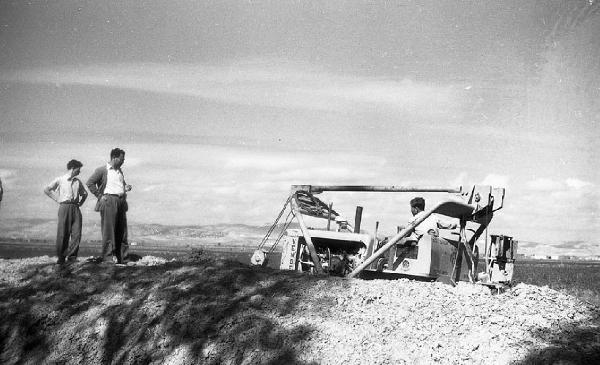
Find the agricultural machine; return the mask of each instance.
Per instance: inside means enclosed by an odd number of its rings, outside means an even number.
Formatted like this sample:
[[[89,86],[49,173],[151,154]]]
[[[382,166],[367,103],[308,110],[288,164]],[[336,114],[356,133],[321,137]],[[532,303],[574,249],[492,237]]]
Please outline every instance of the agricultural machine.
[[[487,228],[495,212],[503,207],[505,189],[478,185],[467,191],[461,189],[396,187],[392,186],[337,186],[293,185],[290,194],[277,218],[252,256],[251,263],[255,265],[265,265],[277,245],[282,242],[280,269],[361,278],[405,277],[418,280],[441,281],[454,285],[459,281],[475,282],[500,289],[511,284],[517,243],[511,236],[491,235],[488,243]],[[357,206],[353,225],[315,195],[326,191],[339,192],[437,193],[447,193],[447,198],[431,208],[420,213],[405,227],[398,227],[396,235],[385,237],[378,236],[379,222],[375,225],[374,234],[361,230],[362,208]],[[413,232],[440,220],[454,220],[453,229],[434,229],[415,240]],[[323,219],[325,223],[323,228],[308,227],[305,222],[305,216]],[[485,247],[481,266],[477,241],[485,232]],[[280,232],[269,250],[264,248],[273,232],[279,228]],[[289,207],[289,212],[283,223],[279,222]],[[289,228],[294,219],[297,223],[294,228]]]

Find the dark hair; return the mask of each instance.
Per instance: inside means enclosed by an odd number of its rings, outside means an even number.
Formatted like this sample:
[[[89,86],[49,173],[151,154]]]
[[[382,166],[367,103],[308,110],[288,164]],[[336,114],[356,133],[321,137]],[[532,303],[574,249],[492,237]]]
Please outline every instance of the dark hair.
[[[76,168],[81,168],[83,165],[80,161],[73,159],[67,163],[67,169],[70,170]]]
[[[421,197],[414,197],[410,202],[411,207],[415,207],[421,209],[419,210],[424,210],[425,208],[425,200]]]
[[[110,159],[116,158],[120,156],[125,154],[125,151],[119,148],[115,148],[111,150],[110,155]]]

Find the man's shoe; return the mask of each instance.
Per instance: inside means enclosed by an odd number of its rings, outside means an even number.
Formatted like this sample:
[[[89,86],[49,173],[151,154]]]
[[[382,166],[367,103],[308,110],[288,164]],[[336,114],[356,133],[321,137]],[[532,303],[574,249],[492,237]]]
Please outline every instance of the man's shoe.
[[[86,262],[97,264],[98,264],[104,261],[103,260],[102,257],[91,257],[87,259],[86,258]]]
[[[71,273],[71,269],[67,264],[63,263],[57,263],[54,268],[54,270],[55,274],[61,277],[69,276]]]

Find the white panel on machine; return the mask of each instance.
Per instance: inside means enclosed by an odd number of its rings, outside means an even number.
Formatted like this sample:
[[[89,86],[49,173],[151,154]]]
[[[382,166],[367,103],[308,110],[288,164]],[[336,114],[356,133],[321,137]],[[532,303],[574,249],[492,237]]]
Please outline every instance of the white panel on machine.
[[[300,252],[299,245],[299,236],[284,236],[283,240],[282,255],[280,265],[280,270],[292,270],[294,271],[299,270],[299,256]]]

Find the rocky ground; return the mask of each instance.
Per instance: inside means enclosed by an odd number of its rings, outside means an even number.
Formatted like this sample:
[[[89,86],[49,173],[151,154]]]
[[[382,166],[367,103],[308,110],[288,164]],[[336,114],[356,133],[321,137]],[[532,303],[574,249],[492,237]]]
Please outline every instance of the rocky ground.
[[[67,270],[57,270],[51,257],[0,261],[0,364],[66,363],[223,364],[516,364],[600,364],[600,308],[549,288],[520,284],[501,295],[492,295],[488,288],[467,284],[452,287],[443,284],[398,280],[368,280],[312,276],[249,266],[199,254],[187,261],[168,261],[148,256],[127,267],[102,266],[81,260]]]

